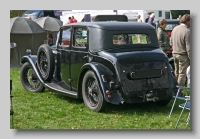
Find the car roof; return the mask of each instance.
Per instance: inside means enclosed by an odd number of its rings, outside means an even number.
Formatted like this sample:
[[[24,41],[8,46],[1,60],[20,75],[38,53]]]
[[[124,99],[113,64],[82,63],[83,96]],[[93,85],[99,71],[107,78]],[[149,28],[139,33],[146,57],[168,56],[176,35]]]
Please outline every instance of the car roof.
[[[103,29],[108,30],[148,30],[146,29],[151,30],[155,30],[155,28],[151,25],[145,23],[137,22],[79,22],[77,23],[67,24],[62,27],[73,26],[85,26],[90,27]]]
[[[166,19],[167,23],[179,23],[181,21],[178,19]],[[157,20],[154,22],[159,22],[161,20]]]

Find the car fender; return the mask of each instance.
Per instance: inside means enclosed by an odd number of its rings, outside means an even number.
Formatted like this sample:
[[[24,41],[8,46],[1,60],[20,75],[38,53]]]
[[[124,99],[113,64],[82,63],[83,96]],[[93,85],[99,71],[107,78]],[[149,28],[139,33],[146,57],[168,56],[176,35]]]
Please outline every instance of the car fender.
[[[106,101],[113,104],[117,104],[122,103],[120,102],[124,100],[123,99],[120,94],[119,91],[120,90],[112,90],[111,89],[109,83],[110,85],[110,81],[114,81],[114,79],[112,75],[113,73],[108,68],[101,64],[96,62],[90,62],[92,63],[88,63],[82,66],[81,71],[81,73],[79,77],[79,83],[78,81],[79,85],[78,86],[80,93],[82,89],[81,86],[82,86],[82,82],[81,82],[83,78],[85,73],[89,70],[92,70],[95,74],[98,79],[99,83],[100,86],[103,94]],[[108,95],[106,94],[106,90],[111,90],[111,96],[111,98],[108,98]],[[104,76],[106,77],[106,81],[105,78],[102,77]]]
[[[174,62],[174,57],[172,57],[169,59],[169,63]]]
[[[31,55],[27,56],[23,56],[21,60],[21,63],[24,64],[25,62],[29,62],[32,66],[38,78],[43,85],[44,83],[44,82],[41,77],[37,69],[36,64],[37,60],[37,56],[35,55]]]

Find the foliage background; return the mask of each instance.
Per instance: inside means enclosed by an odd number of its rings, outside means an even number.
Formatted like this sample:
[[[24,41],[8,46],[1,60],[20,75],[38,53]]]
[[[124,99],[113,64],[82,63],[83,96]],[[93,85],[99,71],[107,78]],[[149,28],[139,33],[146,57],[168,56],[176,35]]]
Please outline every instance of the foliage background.
[[[10,18],[17,17],[17,16],[21,16],[26,10],[10,10]]]
[[[174,19],[178,18],[179,15],[190,14],[190,10],[171,10],[172,16],[173,20]],[[27,11],[25,10],[10,10],[10,18],[14,17],[21,16],[23,12]]]
[[[178,18],[179,15],[190,14],[190,10],[171,10],[172,18],[174,19]]]

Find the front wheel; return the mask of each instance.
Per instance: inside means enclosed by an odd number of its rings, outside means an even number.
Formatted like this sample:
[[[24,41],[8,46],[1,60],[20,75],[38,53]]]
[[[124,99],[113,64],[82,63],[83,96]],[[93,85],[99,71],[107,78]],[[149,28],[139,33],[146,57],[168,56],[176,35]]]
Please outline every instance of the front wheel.
[[[100,112],[105,110],[107,103],[105,100],[99,85],[98,80],[96,76],[93,71],[88,71],[85,75],[83,79],[82,88],[82,94],[85,105],[90,109],[96,112]]]
[[[23,65],[20,71],[20,76],[21,82],[22,84],[25,89],[25,90],[33,92],[42,92],[46,89],[45,88],[41,82],[39,80],[34,70],[29,62],[27,62],[24,64]]]

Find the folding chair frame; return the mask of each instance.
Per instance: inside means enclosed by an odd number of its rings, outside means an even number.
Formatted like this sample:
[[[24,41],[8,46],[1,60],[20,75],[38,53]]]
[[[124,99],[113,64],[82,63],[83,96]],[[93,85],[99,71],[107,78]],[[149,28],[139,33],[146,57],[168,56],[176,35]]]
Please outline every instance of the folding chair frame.
[[[185,97],[178,97],[178,96],[181,91],[181,90],[186,89],[191,89],[189,87],[179,86],[178,85],[178,90],[176,96],[173,96],[175,100],[174,101],[170,112],[169,117],[170,119],[173,109],[174,109],[174,105],[175,105],[177,99],[184,100],[188,99]]]
[[[181,114],[180,114],[176,124],[175,127],[176,129],[177,127],[179,122],[182,116],[184,109],[186,109],[190,110],[190,107],[186,107],[187,104],[190,104],[189,100],[190,102],[190,98],[187,98],[185,104],[184,102],[184,106],[183,107],[179,105],[179,107],[183,108],[182,109]],[[185,125],[187,125],[190,119],[190,111],[187,118],[187,122],[186,120],[187,124]]]
[[[12,80],[10,80],[10,99],[11,103],[10,101],[11,105],[10,111],[10,115],[12,118],[12,129],[14,129],[14,114],[12,100],[13,96],[12,95]]]

